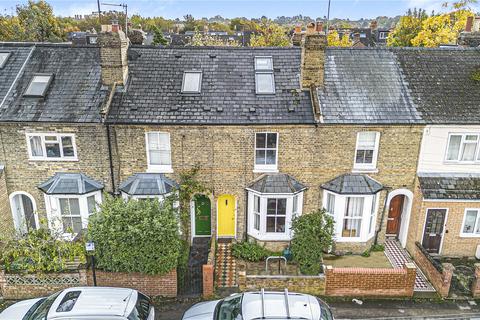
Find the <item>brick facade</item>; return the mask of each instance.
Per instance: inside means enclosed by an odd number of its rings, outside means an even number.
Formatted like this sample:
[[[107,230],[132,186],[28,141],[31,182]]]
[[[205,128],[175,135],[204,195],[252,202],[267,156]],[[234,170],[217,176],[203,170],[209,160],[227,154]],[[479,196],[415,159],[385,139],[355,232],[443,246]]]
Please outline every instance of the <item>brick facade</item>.
[[[475,298],[479,298],[480,296],[480,263],[476,263],[475,266],[474,280],[473,280],[471,289],[472,295]]]
[[[330,266],[326,266],[326,283],[325,294],[328,296],[340,296],[371,297],[412,297],[413,295],[416,272],[416,268],[413,264],[407,263],[403,269],[348,268],[334,268]]]
[[[453,265],[449,263],[442,263],[443,271],[441,272],[438,270],[434,266],[418,247],[415,247],[413,257],[415,261],[419,267],[431,283],[440,296],[443,298],[448,296],[450,288],[453,275],[454,269]]]
[[[440,255],[451,257],[474,257],[478,246],[480,242],[478,237],[465,237],[460,235],[462,229],[462,225],[465,213],[465,209],[470,208],[480,208],[480,202],[424,201],[418,183],[415,189],[414,205],[412,210],[411,229],[409,233],[407,249],[411,252],[415,252],[415,241],[422,243],[422,239],[425,226],[426,213],[429,208],[434,209],[447,209],[446,225],[440,252]]]
[[[111,191],[111,184],[108,154],[108,147],[104,125],[99,125],[26,124],[1,124],[0,131],[2,150],[0,154],[0,162],[5,165],[4,171],[6,188],[8,195],[21,190],[31,195],[35,201],[40,224],[46,226],[45,200],[43,192],[36,187],[44,182],[58,172],[74,172],[83,173],[95,180],[104,184],[106,191]],[[45,133],[49,132],[58,133],[74,133],[77,151],[78,161],[37,161],[29,160],[26,135],[27,132],[32,133]],[[0,193],[1,221],[11,221],[12,213],[8,201],[6,206]],[[0,192],[2,187],[0,182]]]
[[[176,297],[177,293],[177,273],[175,269],[164,275],[151,275],[136,273],[109,272],[98,270],[96,272],[97,285],[100,286],[117,287],[121,287],[135,289],[151,297]],[[87,285],[92,286],[93,284],[93,276],[90,269],[87,273]]]
[[[216,202],[220,194],[233,194],[237,200],[237,239],[243,239],[245,232],[245,187],[261,174],[253,172],[254,162],[254,132],[279,132],[278,168],[280,172],[289,174],[310,188],[305,192],[303,212],[307,213],[322,207],[322,197],[321,184],[339,175],[352,171],[356,144],[357,132],[365,130],[375,130],[381,133],[378,161],[378,172],[368,174],[373,178],[392,189],[403,188],[413,190],[418,152],[423,129],[418,126],[400,126],[384,127],[362,126],[239,126],[140,126],[114,125],[112,132],[112,140],[114,145],[116,185],[132,174],[147,171],[145,133],[151,131],[170,132],[173,174],[167,174],[174,179],[178,179],[178,174],[183,170],[191,168],[196,164],[200,165],[199,179],[213,191],[212,212],[212,229],[216,228]],[[338,249],[361,252],[374,240],[367,243],[337,244]],[[380,222],[386,193],[382,191],[377,217]],[[386,223],[385,219],[378,239],[383,242]],[[269,244],[275,247],[280,247],[274,243]],[[280,243],[281,247],[287,243]]]

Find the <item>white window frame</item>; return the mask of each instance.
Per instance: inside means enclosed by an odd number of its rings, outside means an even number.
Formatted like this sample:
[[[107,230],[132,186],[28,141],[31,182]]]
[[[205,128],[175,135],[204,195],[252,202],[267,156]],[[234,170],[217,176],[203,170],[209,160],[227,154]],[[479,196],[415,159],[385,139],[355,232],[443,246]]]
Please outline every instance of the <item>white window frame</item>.
[[[102,196],[101,191],[95,191],[86,194],[78,195],[74,194],[64,195],[50,195],[46,194],[44,195],[45,201],[46,206],[47,218],[49,229],[58,234],[62,237],[67,240],[73,239],[76,235],[75,233],[70,233],[64,230],[61,212],[60,199],[78,199],[79,203],[80,211],[80,215],[82,223],[82,228],[87,228],[90,215],[92,214],[89,212],[88,203],[88,197],[95,196],[96,208],[98,211],[99,206],[102,202]]]
[[[203,73],[202,71],[196,70],[185,70],[183,74],[181,92],[184,93],[197,94],[201,93],[202,89]],[[188,74],[198,74],[200,75],[199,78],[198,90],[188,91],[190,90],[185,90],[185,82],[187,75]]]
[[[7,51],[8,52],[2,51],[0,51],[0,55],[1,55],[5,54],[6,56],[4,60],[0,63],[0,69],[3,69],[5,66],[10,57],[11,57],[12,53]]]
[[[77,150],[75,138],[75,134],[71,133],[26,133],[26,138],[28,154],[29,160],[36,161],[78,161],[77,154]],[[45,136],[55,136],[58,142],[60,150],[60,157],[47,157],[46,147],[46,143]],[[33,137],[40,137],[42,146],[42,150],[43,156],[33,156],[30,140]],[[73,157],[65,157],[63,154],[63,150],[62,137],[70,137],[72,141],[72,144],[74,155]]]
[[[276,91],[275,86],[275,80],[273,62],[273,57],[271,56],[255,56],[254,60],[255,76],[255,86],[256,94],[261,95],[270,95],[275,94]],[[260,75],[261,74],[266,74],[271,75],[272,85],[273,91],[269,92],[265,92],[259,91],[258,84],[258,75]],[[259,59],[269,59],[271,67],[269,68],[257,68],[257,60],[261,60]]]
[[[171,136],[169,132],[154,131],[150,131],[145,133],[145,145],[146,149],[147,165],[147,172],[152,173],[173,173],[172,162],[171,141]],[[158,134],[166,134],[168,137],[169,146],[169,150],[170,164],[168,165],[153,165],[150,163],[149,144],[148,135],[153,133]]]
[[[261,241],[291,241],[294,232],[291,229],[292,220],[294,216],[293,205],[294,197],[297,196],[298,204],[296,216],[301,216],[303,212],[303,191],[293,194],[264,194],[251,190],[247,189],[248,193],[248,224],[247,228],[249,236]],[[266,232],[267,216],[267,203],[268,199],[282,199],[280,198],[286,199],[285,231],[284,233],[277,232]],[[254,229],[254,196],[258,196],[260,199],[260,230]]]
[[[352,172],[377,172],[377,163],[379,150],[380,136],[380,132],[376,131],[359,131],[361,132],[357,132],[356,144],[355,148],[354,157],[353,163],[354,163]],[[373,150],[372,163],[356,163],[357,153],[359,149],[359,138],[361,133],[365,133],[366,132],[371,132],[375,133],[375,145]],[[368,150],[366,149],[361,149],[364,150]]]
[[[55,74],[51,73],[36,73],[35,75],[34,73],[28,85],[23,94],[24,97],[41,98],[45,97],[53,80]],[[37,77],[49,77],[48,81],[46,83],[44,90],[39,94],[32,94],[28,93],[28,91],[36,78]]]
[[[387,39],[388,35],[387,32],[381,31],[379,33],[379,38],[380,40],[384,40]]]
[[[376,230],[376,218],[378,213],[379,195],[375,194],[360,195],[350,194],[346,195],[333,192],[327,190],[323,190],[323,195],[322,200],[324,208],[327,208],[327,195],[331,194],[335,196],[335,212],[332,217],[334,221],[334,228],[335,240],[338,242],[366,242],[373,238]],[[360,229],[360,235],[357,237],[343,237],[342,233],[346,210],[346,199],[349,197],[363,197],[364,199],[363,210]],[[375,222],[370,231],[369,226],[370,220],[372,216],[372,204],[374,207],[373,214],[373,218]]]
[[[480,208],[465,208],[460,231],[460,237],[467,238],[480,238],[480,233],[475,233],[475,229],[476,231],[480,225]],[[467,212],[469,211],[476,211],[477,213],[475,224],[473,229],[473,233],[464,233],[464,229],[466,220]]]
[[[278,132],[255,132],[254,137],[254,168],[253,172],[259,173],[268,172],[278,172],[278,156],[279,140],[280,136]],[[265,150],[265,160],[266,158],[266,152],[269,150],[273,150],[273,148],[268,148],[267,146],[267,142],[268,134],[274,134],[276,135],[275,158],[275,164],[257,164],[256,161],[256,155],[257,149],[260,150]],[[265,134],[266,136],[265,144],[265,148],[257,148],[257,134]]]
[[[444,155],[444,162],[448,164],[448,163],[461,164],[476,164],[480,163],[480,133],[450,132],[448,135],[448,139]],[[461,160],[460,158],[462,154],[462,150],[464,149],[464,144],[469,144],[467,143],[474,144],[471,142],[466,142],[466,136],[477,136],[476,147],[473,161],[469,161]],[[452,135],[453,136],[461,136],[460,148],[456,160],[448,160],[448,152],[450,145]]]

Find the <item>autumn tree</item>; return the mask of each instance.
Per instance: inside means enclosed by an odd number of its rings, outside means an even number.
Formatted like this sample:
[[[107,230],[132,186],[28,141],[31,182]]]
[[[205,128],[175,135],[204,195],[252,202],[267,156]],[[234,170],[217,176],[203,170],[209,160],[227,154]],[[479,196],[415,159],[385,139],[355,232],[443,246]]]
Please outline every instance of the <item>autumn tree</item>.
[[[219,37],[206,34],[203,34],[197,31],[192,38],[192,40],[189,44],[189,45],[194,46],[227,46],[236,47],[241,46],[239,42],[234,40],[224,39]]]
[[[274,23],[270,20],[266,19],[262,19],[259,25],[257,30],[257,34],[252,35],[250,42],[251,47],[281,47],[290,46],[291,44],[289,36],[287,34],[286,30],[279,25]]]
[[[421,9],[417,11],[416,7],[413,11],[409,9],[406,15],[401,17],[394,30],[389,35],[387,39],[387,45],[391,46],[400,47],[405,47],[412,46],[412,41],[418,34],[422,29],[422,22],[428,17],[425,11]]]
[[[353,45],[353,41],[352,41],[347,33],[344,33],[342,37],[341,38],[336,30],[331,30],[328,34],[327,38],[328,46],[337,47],[350,47]]]
[[[46,42],[54,42],[62,40],[62,34],[55,16],[53,14],[53,9],[46,1],[42,0],[37,1],[29,0],[27,4],[17,6],[16,11],[19,22],[23,29],[25,34],[25,40],[29,41]]]

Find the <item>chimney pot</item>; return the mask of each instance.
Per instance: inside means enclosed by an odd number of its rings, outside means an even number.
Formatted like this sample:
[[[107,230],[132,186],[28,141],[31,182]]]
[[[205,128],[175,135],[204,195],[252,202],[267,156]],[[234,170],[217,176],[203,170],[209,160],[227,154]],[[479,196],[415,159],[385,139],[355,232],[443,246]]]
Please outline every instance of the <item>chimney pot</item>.
[[[316,31],[319,32],[323,32],[323,22],[319,21],[317,21],[316,24]]]
[[[312,22],[307,24],[307,29],[306,33],[309,34],[315,33],[315,27],[316,27],[315,23]]]
[[[296,25],[294,31],[294,32],[298,34],[299,33],[301,33],[302,29],[303,28],[299,25]]]

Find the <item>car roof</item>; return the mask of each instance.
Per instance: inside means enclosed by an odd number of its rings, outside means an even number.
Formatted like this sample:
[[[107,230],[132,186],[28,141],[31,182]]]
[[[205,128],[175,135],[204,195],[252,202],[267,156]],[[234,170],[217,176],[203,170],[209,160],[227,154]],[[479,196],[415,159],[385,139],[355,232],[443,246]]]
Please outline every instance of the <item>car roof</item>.
[[[48,314],[48,319],[53,319],[65,317],[80,316],[127,316],[132,309],[137,298],[137,291],[132,289],[122,288],[96,287],[76,287],[72,288],[69,288],[61,292],[52,305]],[[66,294],[74,291],[79,291],[81,292],[71,311],[63,312],[57,312],[57,308]]]
[[[242,305],[242,313],[243,319],[259,319],[263,318],[268,319],[287,319],[289,315],[291,319],[319,319],[321,312],[320,306],[316,298],[310,295],[295,293],[288,293],[288,313],[286,306],[286,298],[287,294],[282,292],[272,292],[264,291],[264,310],[262,313],[262,296],[261,292],[251,292],[243,294]]]

